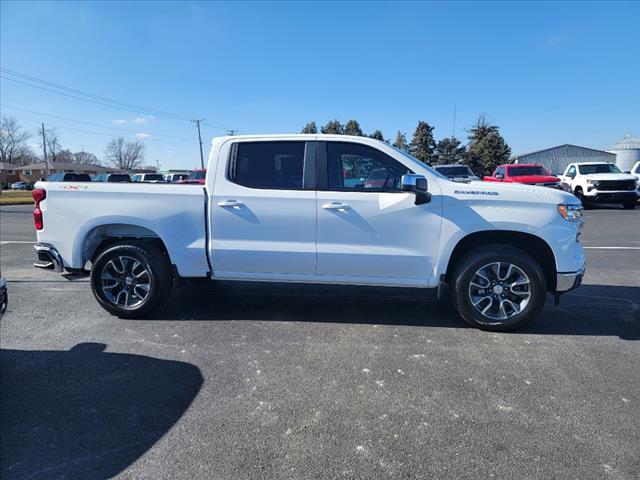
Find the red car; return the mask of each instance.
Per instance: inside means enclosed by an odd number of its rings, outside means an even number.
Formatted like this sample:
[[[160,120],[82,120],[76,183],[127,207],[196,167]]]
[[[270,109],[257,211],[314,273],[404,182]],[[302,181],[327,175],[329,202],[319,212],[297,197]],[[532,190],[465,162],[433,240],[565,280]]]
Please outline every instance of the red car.
[[[206,169],[198,169],[190,172],[187,178],[180,180],[175,183],[184,184],[204,184],[206,176]]]
[[[535,164],[513,164],[511,165],[502,165],[497,167],[493,175],[483,177],[483,181],[518,183],[542,186],[561,189],[559,178],[549,173],[544,166]]]

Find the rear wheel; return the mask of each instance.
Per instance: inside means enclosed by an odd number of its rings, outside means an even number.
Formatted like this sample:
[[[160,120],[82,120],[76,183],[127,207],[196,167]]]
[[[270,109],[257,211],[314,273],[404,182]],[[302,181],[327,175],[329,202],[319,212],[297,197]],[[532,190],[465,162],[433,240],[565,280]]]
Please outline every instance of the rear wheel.
[[[627,203],[623,204],[623,208],[626,209],[634,209],[636,205],[636,202],[632,202],[634,203]]]
[[[523,326],[535,319],[543,307],[546,296],[546,283],[543,271],[533,258],[521,250],[505,245],[486,246],[469,255],[459,263],[454,273],[452,294],[454,304],[464,320],[474,326],[485,330],[504,331],[515,329]]]
[[[140,318],[150,313],[167,300],[172,292],[173,280],[169,259],[163,251],[149,242],[137,241],[124,241],[111,246],[99,254],[92,267],[91,274],[91,284],[94,295],[102,307],[112,314],[125,318]]]

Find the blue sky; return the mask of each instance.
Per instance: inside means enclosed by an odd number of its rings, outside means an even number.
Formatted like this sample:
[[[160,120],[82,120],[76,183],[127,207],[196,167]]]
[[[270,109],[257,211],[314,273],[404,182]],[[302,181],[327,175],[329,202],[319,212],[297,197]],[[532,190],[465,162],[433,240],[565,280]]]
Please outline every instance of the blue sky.
[[[0,93],[2,115],[15,117],[32,131],[42,122],[56,127],[63,147],[76,151],[83,148],[100,156],[112,135],[144,139],[148,165],[158,161],[164,167],[193,167],[200,163],[195,128],[186,118],[207,118],[203,131],[205,156],[211,136],[224,134],[226,125],[245,133],[296,133],[310,119],[322,124],[331,119],[357,119],[367,133],[379,128],[391,139],[399,129],[410,137],[419,119],[434,125],[437,139],[453,133],[453,103],[457,106],[456,136],[462,138],[480,113],[499,125],[514,154],[565,143],[604,148],[628,133],[640,135],[640,3],[481,2],[425,3],[410,2],[302,3],[172,3],[168,2],[110,3],[89,2],[49,3],[1,2],[1,67],[96,95],[173,114],[185,119],[120,110],[71,98],[2,79]]]

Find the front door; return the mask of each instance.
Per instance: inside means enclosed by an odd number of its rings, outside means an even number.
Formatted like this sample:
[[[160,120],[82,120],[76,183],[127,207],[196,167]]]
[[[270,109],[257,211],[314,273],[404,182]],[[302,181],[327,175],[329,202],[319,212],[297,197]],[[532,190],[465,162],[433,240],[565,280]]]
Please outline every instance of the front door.
[[[304,185],[305,161],[312,161],[315,147],[314,142],[294,141],[239,141],[223,151],[228,158],[219,158],[210,209],[212,229],[210,251],[214,276],[224,278],[245,278],[284,279],[288,276],[313,276],[315,272],[316,250],[316,195],[313,185]]]
[[[441,222],[440,210],[441,198],[434,191],[437,185],[429,185],[433,195],[431,203],[415,206],[415,195],[400,190],[400,179],[403,174],[413,173],[407,165],[374,147],[356,143],[342,142],[319,142],[318,162],[327,168],[319,168],[317,209],[318,221],[318,237],[317,274],[320,279],[352,283],[426,286],[431,276],[436,258]]]

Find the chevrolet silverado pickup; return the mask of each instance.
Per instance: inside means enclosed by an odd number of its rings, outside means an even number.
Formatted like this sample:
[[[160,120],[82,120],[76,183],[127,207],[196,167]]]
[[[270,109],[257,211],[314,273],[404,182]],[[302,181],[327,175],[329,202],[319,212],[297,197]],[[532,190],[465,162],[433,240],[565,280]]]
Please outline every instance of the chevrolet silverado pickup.
[[[640,183],[633,175],[622,172],[616,165],[604,162],[583,162],[569,164],[560,178],[563,189],[574,194],[581,202],[585,206],[598,203],[619,203],[626,209],[634,209],[640,193],[639,187]]]
[[[92,290],[100,306],[116,316],[131,318],[146,316],[168,299],[175,283],[183,278],[227,280],[345,284],[423,288],[426,295],[444,297],[447,291],[463,319],[481,329],[507,330],[519,327],[534,319],[542,309],[548,291],[556,296],[580,285],[585,268],[584,252],[578,238],[582,220],[582,207],[572,194],[549,188],[511,184],[472,182],[468,184],[454,183],[403,151],[375,139],[337,135],[224,136],[213,139],[204,185],[39,182],[34,189],[37,266],[71,272],[90,272]]]

